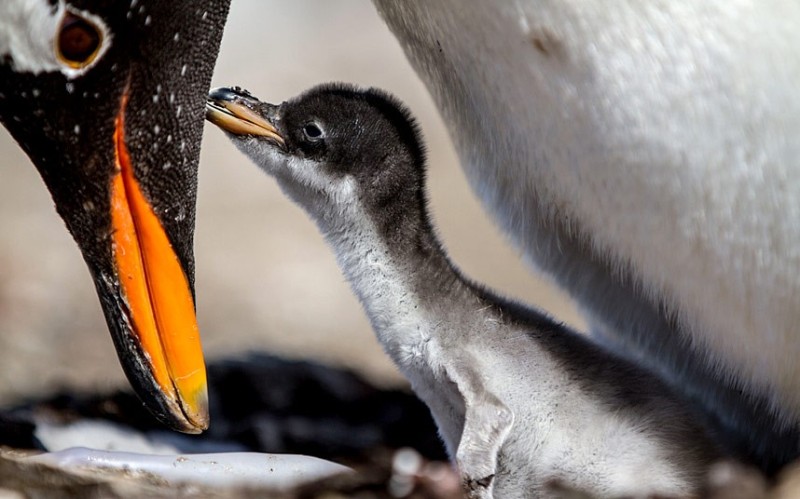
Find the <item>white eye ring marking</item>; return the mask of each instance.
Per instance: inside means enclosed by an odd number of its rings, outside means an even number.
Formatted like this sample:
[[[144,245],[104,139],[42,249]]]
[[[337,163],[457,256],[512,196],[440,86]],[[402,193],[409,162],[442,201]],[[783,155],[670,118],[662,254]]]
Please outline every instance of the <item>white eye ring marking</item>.
[[[67,6],[61,16],[59,23],[53,38],[53,49],[62,71],[69,78],[74,78],[83,74],[94,66],[105,55],[111,44],[111,33],[103,20],[99,17],[88,12],[72,8]],[[59,30],[68,13],[82,19],[96,29],[99,37],[99,43],[97,48],[93,51],[91,56],[83,63],[76,65],[65,60],[59,57],[60,51],[58,47]]]
[[[70,68],[78,70],[89,66],[100,56],[101,48],[103,47],[105,31],[86,16],[77,14],[74,9],[67,7],[54,37],[54,51],[59,62]]]
[[[325,135],[324,131],[317,123],[313,122],[309,122],[304,125],[302,130],[304,135],[307,140],[312,141],[317,141],[323,139]]]
[[[35,74],[58,71],[71,79],[78,77],[90,70],[106,53],[112,42],[112,36],[105,22],[97,16],[85,11],[66,6],[64,0],[60,0],[55,8],[45,0],[0,0],[0,62],[6,56],[10,57],[13,69],[18,72],[26,72]],[[59,59],[56,48],[60,28],[67,13],[83,19],[98,30],[100,42],[90,61],[80,67],[73,67]]]

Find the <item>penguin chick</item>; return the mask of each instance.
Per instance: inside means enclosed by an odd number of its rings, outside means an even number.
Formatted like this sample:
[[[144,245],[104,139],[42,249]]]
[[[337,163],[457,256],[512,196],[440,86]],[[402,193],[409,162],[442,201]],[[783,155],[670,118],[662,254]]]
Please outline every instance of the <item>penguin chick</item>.
[[[451,263],[436,236],[426,206],[424,148],[414,119],[397,100],[380,91],[338,85],[322,85],[278,106],[264,103],[237,87],[212,90],[207,103],[207,119],[227,132],[237,147],[277,181],[284,192],[310,214],[334,251],[340,266],[360,300],[382,346],[433,413],[449,454],[456,462],[469,497],[539,497],[546,494],[546,483],[557,481],[597,496],[649,495],[682,496],[697,494],[700,482],[719,449],[693,410],[676,398],[661,381],[631,363],[604,350],[537,311],[506,300],[465,278]]]

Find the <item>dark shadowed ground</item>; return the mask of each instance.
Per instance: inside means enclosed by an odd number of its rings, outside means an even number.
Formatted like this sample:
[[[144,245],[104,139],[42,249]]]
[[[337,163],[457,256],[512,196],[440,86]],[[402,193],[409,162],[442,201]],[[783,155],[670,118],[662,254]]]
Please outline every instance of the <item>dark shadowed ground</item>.
[[[249,354],[209,364],[209,390],[212,426],[203,435],[182,435],[166,430],[150,416],[136,397],[128,390],[105,393],[84,393],[66,392],[31,400],[0,411],[0,499],[4,489],[30,492],[38,488],[47,497],[60,493],[67,497],[82,497],[97,485],[91,481],[108,481],[109,491],[96,493],[116,495],[112,488],[133,479],[132,491],[121,491],[119,495],[150,493],[149,486],[160,487],[159,479],[124,472],[102,472],[80,477],[45,469],[38,465],[6,459],[24,452],[56,451],[64,447],[65,441],[53,437],[55,428],[76,424],[95,425],[99,422],[114,423],[116,427],[154,445],[151,452],[162,453],[167,446],[173,449],[170,453],[255,452],[310,455],[350,466],[361,472],[358,479],[349,479],[335,486],[366,486],[386,489],[393,455],[400,449],[411,448],[426,460],[445,461],[446,456],[427,407],[407,390],[378,388],[351,371],[333,368],[309,361],[291,361],[265,354]],[[73,440],[65,446],[83,445],[108,450],[119,450],[117,441],[97,439],[98,432],[85,430],[84,437]],[[232,486],[217,492],[234,493],[239,487]]]

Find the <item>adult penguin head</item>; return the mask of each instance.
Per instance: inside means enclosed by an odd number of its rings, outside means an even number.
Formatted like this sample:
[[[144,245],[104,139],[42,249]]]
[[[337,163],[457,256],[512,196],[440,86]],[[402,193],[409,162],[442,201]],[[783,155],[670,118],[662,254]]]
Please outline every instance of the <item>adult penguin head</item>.
[[[176,430],[195,433],[208,427],[205,369],[195,316],[193,239],[198,162],[206,97],[230,0],[1,0],[0,5],[0,120],[29,156],[52,195],[57,210],[78,245],[91,272],[123,369],[140,397],[158,418]]]

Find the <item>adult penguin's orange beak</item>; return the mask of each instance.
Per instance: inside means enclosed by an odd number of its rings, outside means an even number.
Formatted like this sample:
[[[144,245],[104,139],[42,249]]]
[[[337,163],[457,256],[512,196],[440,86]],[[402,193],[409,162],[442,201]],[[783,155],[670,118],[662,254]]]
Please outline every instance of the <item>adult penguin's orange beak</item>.
[[[43,47],[53,47],[53,63],[34,65],[10,44],[0,58],[0,119],[33,161],[52,195],[56,208],[77,243],[90,270],[121,364],[138,395],[157,418],[175,430],[199,434],[209,424],[205,368],[195,312],[193,238],[198,163],[206,97],[228,7],[228,0],[135,0],[74,6],[68,1],[22,20],[20,27],[28,35],[41,32],[41,26],[52,26],[53,33],[43,32]],[[42,22],[42,16],[52,16],[52,22]]]

